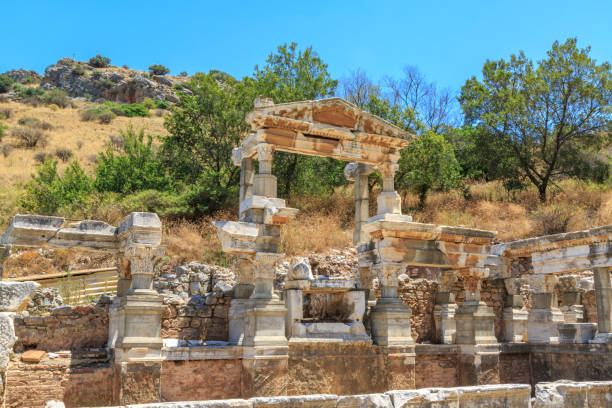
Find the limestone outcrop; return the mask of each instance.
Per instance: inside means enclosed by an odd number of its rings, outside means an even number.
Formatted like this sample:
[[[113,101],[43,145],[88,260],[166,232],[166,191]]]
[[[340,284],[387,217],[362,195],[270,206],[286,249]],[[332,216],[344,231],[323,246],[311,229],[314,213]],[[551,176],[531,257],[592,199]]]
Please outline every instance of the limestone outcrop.
[[[90,97],[94,99],[102,99],[120,103],[135,103],[142,102],[146,97],[174,103],[178,101],[178,97],[174,89],[175,80],[162,76],[149,76],[148,73],[115,67],[103,68],[95,68],[89,65],[65,57],[54,65],[47,67],[41,82],[41,86],[46,89],[60,89],[66,92],[72,97]]]
[[[40,74],[35,71],[31,70],[27,70],[22,68],[18,69],[15,69],[5,72],[1,75],[8,77],[14,81],[23,84],[32,83],[36,83],[40,82],[42,78]]]

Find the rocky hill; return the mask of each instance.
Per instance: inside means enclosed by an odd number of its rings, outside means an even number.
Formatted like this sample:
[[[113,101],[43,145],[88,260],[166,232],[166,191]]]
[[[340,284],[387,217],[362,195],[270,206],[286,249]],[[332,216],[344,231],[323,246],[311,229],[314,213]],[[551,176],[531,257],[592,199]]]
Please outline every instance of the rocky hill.
[[[84,98],[88,100],[106,100],[121,103],[138,103],[148,98],[174,103],[179,101],[174,87],[187,78],[161,75],[153,75],[147,72],[112,66],[97,68],[86,62],[81,62],[68,58],[63,58],[56,63],[47,67],[43,76],[34,71],[19,69],[8,71],[3,74],[17,82],[24,83],[39,83],[43,89],[59,89],[64,91],[74,98]]]

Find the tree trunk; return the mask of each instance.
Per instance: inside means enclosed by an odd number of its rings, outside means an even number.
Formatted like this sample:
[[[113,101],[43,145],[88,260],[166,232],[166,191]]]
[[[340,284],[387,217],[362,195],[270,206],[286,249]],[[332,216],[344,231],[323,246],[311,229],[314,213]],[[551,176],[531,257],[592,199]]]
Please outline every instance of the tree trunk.
[[[426,198],[427,194],[427,189],[422,189],[424,190],[419,191],[418,195],[419,199],[418,210],[423,210],[425,207]]]
[[[547,200],[547,183],[543,183],[538,186],[539,198],[539,199],[541,203],[545,203]]]

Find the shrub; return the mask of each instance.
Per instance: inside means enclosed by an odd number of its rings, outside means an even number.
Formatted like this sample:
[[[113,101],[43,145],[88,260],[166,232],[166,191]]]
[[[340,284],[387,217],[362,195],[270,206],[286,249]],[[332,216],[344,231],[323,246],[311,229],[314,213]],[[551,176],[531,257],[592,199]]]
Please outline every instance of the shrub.
[[[108,124],[112,122],[112,121],[116,116],[113,112],[107,111],[109,112],[103,112],[98,115],[98,119],[100,123],[104,124]]]
[[[84,143],[82,143],[84,142],[80,140],[76,142],[77,148],[78,149],[80,150],[82,147]]]
[[[148,68],[153,75],[164,75],[169,73],[170,71],[168,68],[160,64],[154,64],[148,67]]]
[[[76,161],[71,163],[61,176],[57,170],[57,160],[52,160],[48,159],[42,165],[37,168],[36,173],[32,176],[32,180],[26,184],[25,189],[26,191],[20,202],[21,206],[27,210],[43,214],[52,214],[57,213],[58,209],[70,205],[82,203],[93,193],[93,180],[87,175]]]
[[[73,156],[73,152],[70,149],[61,147],[63,148],[57,148],[55,152],[55,156],[63,162],[67,162]]]
[[[141,104],[127,104],[125,105],[121,105],[120,109],[124,112],[125,116],[132,117],[148,117],[149,115],[149,111],[146,107]]]
[[[34,98],[41,97],[45,92],[43,89],[37,86],[35,87],[30,87],[19,84],[18,82],[13,85],[13,90],[16,92],[17,96],[23,99],[30,98]]]
[[[561,204],[540,204],[530,215],[529,217],[534,224],[534,235],[547,235],[567,232],[570,221],[573,216],[580,212],[581,209],[577,206]]]
[[[107,105],[102,104],[102,105],[93,106],[88,108],[81,112],[81,120],[86,121],[90,121],[97,120],[101,123],[106,124],[110,123],[116,116],[110,109]]]
[[[38,97],[30,97],[23,99],[21,102],[27,105],[29,105],[33,107],[38,107],[42,105],[43,104],[40,98]]]
[[[11,153],[13,149],[13,147],[9,145],[5,144],[1,146],[0,149],[2,153],[5,158],[8,157]]]
[[[82,76],[85,74],[85,70],[82,65],[78,64],[74,66],[71,72],[73,75],[78,76]]]
[[[53,104],[58,106],[64,108],[71,106],[72,100],[65,91],[58,89],[53,89],[46,92],[42,95],[42,99],[45,103],[49,105]]]
[[[183,196],[168,191],[148,190],[143,191],[128,195],[120,202],[127,212],[141,211],[157,213],[160,217],[183,217],[191,215],[192,211],[186,202]]]
[[[183,71],[179,73],[179,76],[185,77],[189,76],[188,75],[187,71]]]
[[[156,109],[154,112],[155,116],[157,117],[161,117],[164,115],[165,111],[162,109]]]
[[[10,78],[4,75],[0,75],[0,93],[4,93],[9,91],[11,88],[13,84],[13,80]]]
[[[114,149],[119,150],[123,150],[125,142],[125,140],[122,134],[118,135],[113,135],[109,136],[109,143]]]
[[[97,79],[101,78],[102,72],[98,70],[94,70],[91,75],[92,75],[92,78]]]
[[[142,103],[146,108],[151,109],[168,109],[170,105],[166,102],[161,100],[149,98],[145,98]]]
[[[89,62],[89,66],[90,65],[96,68],[104,68],[109,66],[111,61],[110,58],[98,54],[94,57],[90,58]]]
[[[38,118],[28,117],[23,117],[18,120],[18,124],[22,126],[26,126],[28,127],[35,128],[43,130],[52,130],[53,126],[49,123],[44,121],[39,120]]]
[[[144,98],[142,105],[149,109],[153,109],[156,108],[155,100],[151,98]]]
[[[33,159],[37,162],[41,164],[44,164],[47,159],[51,159],[52,156],[49,154],[45,152],[37,152],[33,157]]]
[[[124,64],[123,63],[122,68],[126,69],[130,69],[128,65]]]
[[[47,141],[47,135],[41,130],[37,128],[31,127],[17,127],[12,129],[11,134],[14,138],[18,139],[19,145],[26,148],[32,148],[38,146],[45,146]]]
[[[0,110],[0,119],[9,119],[12,115],[12,110],[9,108],[3,108],[1,109]]]
[[[167,174],[166,169],[160,159],[152,142],[152,136],[147,135],[145,140],[144,129],[137,134],[130,126],[126,131],[121,133],[124,140],[123,152],[118,154],[108,145],[106,151],[100,154],[99,163],[95,171],[96,175],[95,186],[99,192],[112,192],[124,194],[148,189],[169,190],[171,185],[171,181]]]
[[[7,127],[0,122],[0,140],[2,140],[2,139],[5,135]]]

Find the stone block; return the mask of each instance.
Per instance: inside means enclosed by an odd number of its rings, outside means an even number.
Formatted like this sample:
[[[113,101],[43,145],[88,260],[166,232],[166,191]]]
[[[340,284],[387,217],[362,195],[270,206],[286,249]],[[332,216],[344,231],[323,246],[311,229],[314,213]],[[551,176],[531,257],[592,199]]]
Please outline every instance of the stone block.
[[[473,300],[475,301],[464,301],[458,309],[455,315],[456,321],[456,343],[469,345],[484,344],[496,344],[497,342],[494,331],[494,314],[492,308],[481,301]]]
[[[586,344],[593,339],[597,330],[597,323],[558,323],[559,343],[564,344]]]
[[[147,404],[129,405],[125,406],[125,408],[252,408],[253,406],[251,401],[240,399],[228,399],[224,400],[199,401],[181,402],[163,402]],[[113,407],[116,408],[123,408],[121,407]]]
[[[588,387],[587,383],[579,383],[563,380],[563,381],[538,383],[535,387],[535,397],[533,403],[533,408],[554,408],[577,407],[587,407],[587,397]]]
[[[0,312],[11,312],[24,310],[36,289],[40,286],[38,283],[30,281],[26,282],[16,282],[0,281]]]
[[[435,304],[433,313],[436,333],[436,340],[441,344],[454,344],[456,337],[456,325],[455,314],[457,309],[457,305],[453,303],[446,303],[444,304]]]
[[[10,355],[13,351],[13,347],[16,341],[13,319],[14,313],[0,312],[0,373],[6,370],[8,366]]]
[[[46,351],[42,350],[29,350],[24,352],[21,356],[21,360],[25,362],[36,363],[40,362],[46,355]]]
[[[378,209],[377,213],[378,215],[385,214],[401,214],[401,198],[397,192],[393,191],[391,192],[381,192],[378,197],[377,200]]]
[[[260,397],[252,398],[249,400],[252,404],[253,408],[312,408],[336,407],[337,399],[337,395],[321,394],[316,394],[314,395],[291,396],[271,397]]]
[[[459,394],[456,388],[424,388],[426,389],[412,390],[390,391],[385,394],[390,396],[394,408],[455,408],[459,406]]]
[[[505,342],[527,342],[527,324],[528,314],[527,310],[509,307],[503,309],[503,321],[505,328]]]
[[[564,323],[564,317],[560,310],[556,308],[539,308],[533,307],[529,312],[527,324],[528,342],[532,343],[549,344],[555,344],[559,342],[558,333],[558,323]]]
[[[336,408],[393,408],[390,397],[385,394],[366,394],[362,395],[338,396]]]
[[[243,345],[250,346],[287,346],[287,339],[285,333],[285,315],[287,310],[283,302],[278,300],[252,299],[247,306],[244,314],[245,318],[244,335]]]

